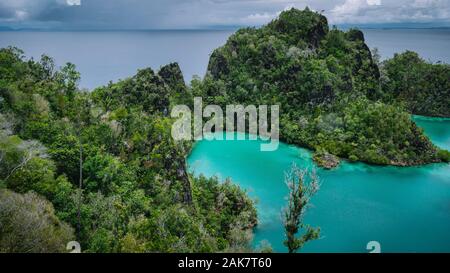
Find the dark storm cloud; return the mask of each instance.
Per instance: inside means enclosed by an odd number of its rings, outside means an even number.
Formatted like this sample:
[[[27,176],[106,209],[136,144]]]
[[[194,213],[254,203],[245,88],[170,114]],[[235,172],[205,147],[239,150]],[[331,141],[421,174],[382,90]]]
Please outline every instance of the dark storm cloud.
[[[39,21],[56,21],[65,23],[69,25],[84,26],[103,27],[118,28],[116,27],[131,28],[148,28],[152,26],[158,26],[160,20],[166,16],[168,6],[164,4],[167,1],[145,1],[129,0],[125,1],[113,0],[108,1],[102,0],[87,0],[81,2],[80,6],[54,6],[38,15],[35,19]]]
[[[329,17],[331,23],[375,23],[398,22],[448,22],[450,17],[450,0],[399,0],[395,1],[381,0],[229,0],[85,0],[0,0],[0,23],[6,23],[14,25],[44,25],[77,28],[135,28],[139,29],[158,28],[192,28],[218,26],[243,25],[260,25],[266,23],[275,17],[283,10],[290,7],[304,8],[306,6],[319,11],[323,10],[325,15]]]
[[[0,19],[10,19],[14,18],[14,14],[11,10],[3,9],[2,8],[0,3]]]

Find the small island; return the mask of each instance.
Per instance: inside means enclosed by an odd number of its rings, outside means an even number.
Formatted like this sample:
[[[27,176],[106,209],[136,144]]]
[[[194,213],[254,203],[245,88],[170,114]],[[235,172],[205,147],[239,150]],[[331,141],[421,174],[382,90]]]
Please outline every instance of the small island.
[[[283,141],[317,151],[315,158],[319,165],[327,167],[337,166],[337,157],[379,165],[409,166],[450,161],[450,152],[436,148],[411,119],[411,114],[428,114],[434,116],[450,116],[450,89],[449,85],[450,69],[449,64],[431,64],[424,61],[415,53],[407,51],[381,63],[376,54],[372,54],[365,42],[363,33],[356,28],[345,32],[334,27],[330,29],[326,17],[307,8],[303,10],[292,9],[281,13],[279,17],[263,27],[241,29],[229,38],[225,45],[215,50],[211,56],[206,77],[203,81],[193,82],[192,92],[211,104],[280,104],[280,136]]]

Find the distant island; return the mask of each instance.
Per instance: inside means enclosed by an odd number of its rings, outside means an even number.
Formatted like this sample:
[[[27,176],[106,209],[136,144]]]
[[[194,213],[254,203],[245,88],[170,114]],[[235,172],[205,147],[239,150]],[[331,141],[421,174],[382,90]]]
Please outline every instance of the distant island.
[[[175,29],[171,28],[169,29],[161,28],[93,28],[89,27],[85,28],[74,27],[76,28],[60,27],[47,27],[43,28],[37,27],[12,27],[7,25],[1,26],[0,24],[0,31],[167,31],[174,30],[178,31],[187,30],[238,30],[247,27],[242,25],[223,25],[217,24],[199,28],[177,28]],[[363,29],[438,29],[450,29],[450,24],[442,23],[428,23],[407,22],[403,23],[392,23],[358,24],[336,24],[336,27],[340,29],[346,30],[354,28]]]

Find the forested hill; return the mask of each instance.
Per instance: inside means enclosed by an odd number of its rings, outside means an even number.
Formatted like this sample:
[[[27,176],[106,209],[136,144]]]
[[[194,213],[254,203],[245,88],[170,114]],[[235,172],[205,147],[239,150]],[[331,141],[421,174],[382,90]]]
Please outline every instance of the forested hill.
[[[443,63],[432,64],[425,61],[415,52],[407,51],[401,54],[397,54],[391,59],[385,61],[381,64],[382,78],[382,88],[384,95],[384,101],[388,102],[395,101],[403,102],[407,110],[414,114],[427,116],[444,117],[450,117],[450,65]]]
[[[81,243],[82,252],[192,252],[251,251],[251,229],[256,223],[256,211],[253,203],[239,187],[229,182],[219,183],[217,179],[195,178],[189,176],[186,171],[185,159],[192,143],[174,142],[171,136],[171,120],[167,115],[171,103],[183,103],[182,99],[192,100],[187,93],[178,64],[169,64],[156,73],[150,68],[141,70],[133,77],[98,89],[90,93],[81,91],[76,87],[80,76],[71,63],[57,70],[52,59],[44,55],[39,61],[27,60],[17,48],[0,49],[0,252],[64,252],[68,242],[74,239]]]
[[[148,68],[127,79],[87,92],[78,89],[79,74],[72,63],[57,70],[52,59],[45,55],[39,60],[26,59],[22,51],[15,48],[0,49],[0,252],[64,252],[68,241],[77,239],[85,252],[184,252],[251,251],[251,230],[258,223],[254,203],[238,186],[230,182],[220,183],[217,179],[193,178],[186,171],[185,158],[192,146],[192,142],[175,142],[170,134],[173,121],[169,115],[172,106],[178,104],[192,105],[193,96],[202,96],[205,104],[279,104],[281,111],[281,140],[314,149],[316,162],[328,167],[334,166],[338,156],[354,161],[405,166],[450,161],[450,153],[436,148],[411,119],[410,113],[448,116],[449,87],[448,64],[427,64],[414,53],[406,52],[380,64],[372,55],[360,30],[342,31],[329,27],[325,17],[309,10],[291,10],[281,13],[279,18],[264,27],[241,29],[231,36],[225,45],[212,53],[205,79],[195,79],[189,87],[185,85],[180,69],[176,63],[162,67],[158,72]]]
[[[279,17],[263,27],[241,29],[229,38],[225,45],[215,50],[211,56],[204,81],[193,81],[193,93],[211,103],[223,105],[234,103],[253,104],[279,104],[281,113],[281,136],[282,140],[316,150],[315,159],[319,164],[329,167],[335,166],[339,156],[353,161],[404,166],[449,160],[449,153],[436,148],[411,119],[408,110],[419,114],[448,115],[449,89],[449,74],[448,65],[423,64],[420,60],[409,62],[404,60],[409,53],[399,55],[379,66],[365,42],[363,33],[355,28],[345,32],[328,26],[327,19],[322,15],[308,9],[302,10],[292,9],[281,13]],[[409,66],[415,63],[419,66],[412,71],[408,71]]]

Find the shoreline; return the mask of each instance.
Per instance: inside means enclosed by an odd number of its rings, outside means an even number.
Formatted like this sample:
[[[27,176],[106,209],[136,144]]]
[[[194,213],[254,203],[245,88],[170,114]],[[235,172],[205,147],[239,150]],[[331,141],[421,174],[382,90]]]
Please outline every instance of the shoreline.
[[[359,160],[355,161],[352,161],[347,158],[336,156],[339,159],[340,163],[336,166],[332,168],[326,168],[319,165],[314,159],[314,155],[316,151],[308,147],[284,141],[280,138],[280,143],[300,149],[304,149],[311,155],[311,159],[318,168],[328,171],[337,170],[343,163],[352,164],[363,164],[372,167],[385,167],[383,168],[394,167],[403,169],[414,168],[418,168],[426,166],[435,165],[449,165],[449,162],[440,161],[414,164],[397,164],[393,163],[389,164],[378,164]],[[204,139],[197,141],[193,141],[190,149],[185,159],[188,168],[189,168],[188,159],[200,141],[230,141],[225,139],[219,140],[208,140]],[[222,133],[245,134],[245,140],[239,140],[235,138],[231,141],[262,141],[259,137],[260,136],[256,134],[257,140],[250,140],[247,136],[252,135],[246,132],[241,132],[235,131],[231,132],[227,131],[221,131]],[[431,117],[422,116],[433,122],[435,118]],[[430,140],[437,148],[441,149],[433,142],[430,137]],[[215,132],[215,134],[221,132]],[[446,150],[445,148],[441,150]],[[447,119],[450,120],[450,118]]]

